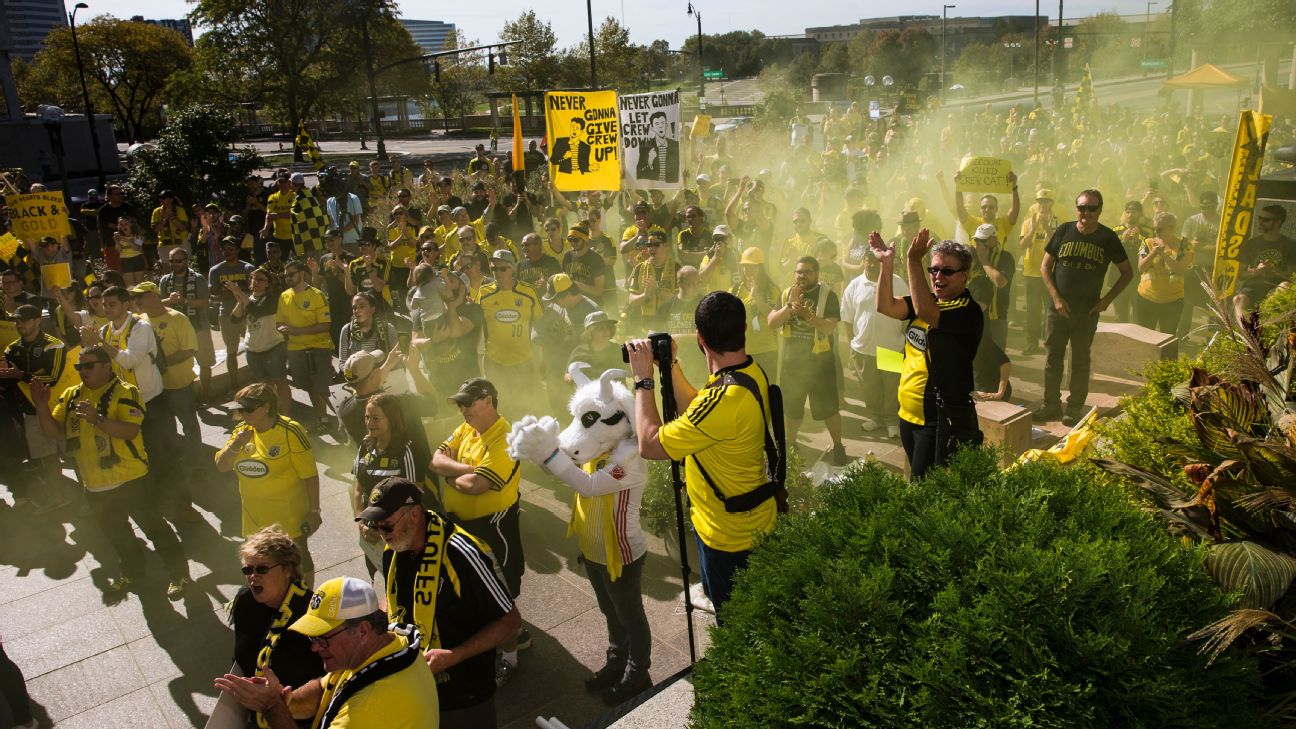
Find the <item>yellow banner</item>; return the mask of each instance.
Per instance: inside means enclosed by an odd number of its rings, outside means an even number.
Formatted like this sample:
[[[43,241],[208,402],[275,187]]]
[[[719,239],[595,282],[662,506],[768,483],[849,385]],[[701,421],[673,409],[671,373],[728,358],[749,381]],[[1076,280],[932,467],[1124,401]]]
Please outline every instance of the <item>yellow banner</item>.
[[[620,140],[620,126],[616,91],[597,91],[593,92],[547,92],[545,98],[545,106],[551,178],[556,189],[563,191],[615,191],[621,189]]]
[[[711,134],[711,116],[703,114],[699,114],[695,116],[690,132],[690,138],[697,139],[706,137]]]
[[[969,157],[962,159],[956,181],[956,192],[1012,193],[1012,183],[1007,179],[1011,171],[1011,164],[1009,160],[987,157]]]
[[[1248,237],[1256,204],[1257,190],[1264,152],[1273,118],[1250,110],[1241,111],[1222,209],[1212,275],[1213,284],[1221,299],[1234,295],[1240,264],[1238,258],[1243,243]]]
[[[60,239],[64,236],[70,236],[71,230],[67,210],[61,192],[43,192],[12,196],[7,201],[11,211],[11,225],[13,234],[23,241],[34,243],[42,237],[49,236]]]

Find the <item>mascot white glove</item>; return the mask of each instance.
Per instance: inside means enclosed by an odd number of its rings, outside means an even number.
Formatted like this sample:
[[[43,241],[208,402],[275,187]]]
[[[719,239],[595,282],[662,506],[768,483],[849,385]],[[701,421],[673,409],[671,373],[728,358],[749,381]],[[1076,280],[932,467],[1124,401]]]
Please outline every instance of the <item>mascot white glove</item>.
[[[542,465],[559,447],[559,424],[553,417],[547,416],[538,419],[534,416],[528,415],[514,423],[511,433],[506,438],[509,456],[515,460],[524,460]]]

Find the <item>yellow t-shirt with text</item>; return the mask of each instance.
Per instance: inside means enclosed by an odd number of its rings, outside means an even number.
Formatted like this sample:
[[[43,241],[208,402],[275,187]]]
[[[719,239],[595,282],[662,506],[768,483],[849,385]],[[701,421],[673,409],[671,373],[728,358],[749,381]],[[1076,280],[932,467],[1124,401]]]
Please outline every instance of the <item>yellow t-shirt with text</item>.
[[[141,318],[149,322],[160,341],[163,355],[168,359],[178,351],[187,350],[197,353],[197,335],[187,316],[168,307],[164,315],[157,317],[142,315]],[[174,390],[190,386],[195,379],[194,368],[195,358],[193,354],[184,360],[167,365],[162,376],[164,390]]]
[[[257,432],[238,454],[233,469],[237,473],[242,507],[242,532],[245,537],[276,523],[292,538],[302,537],[302,526],[308,516],[310,505],[304,480],[318,476],[312,448],[306,433],[299,423],[280,415],[278,419],[265,433]],[[234,428],[226,448],[241,431],[252,427],[244,422]]]

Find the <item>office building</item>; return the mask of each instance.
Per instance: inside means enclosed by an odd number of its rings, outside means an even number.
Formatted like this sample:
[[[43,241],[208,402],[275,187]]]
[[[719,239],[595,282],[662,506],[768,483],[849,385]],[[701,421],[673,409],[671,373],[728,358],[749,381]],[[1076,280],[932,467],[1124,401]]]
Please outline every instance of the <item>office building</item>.
[[[418,20],[401,18],[400,21],[412,36],[416,44],[426,53],[433,53],[446,50],[455,33],[456,28],[454,24],[431,20]]]
[[[6,26],[11,57],[29,60],[42,48],[46,36],[53,30],[67,26],[68,23],[62,0],[0,0],[0,25]]]

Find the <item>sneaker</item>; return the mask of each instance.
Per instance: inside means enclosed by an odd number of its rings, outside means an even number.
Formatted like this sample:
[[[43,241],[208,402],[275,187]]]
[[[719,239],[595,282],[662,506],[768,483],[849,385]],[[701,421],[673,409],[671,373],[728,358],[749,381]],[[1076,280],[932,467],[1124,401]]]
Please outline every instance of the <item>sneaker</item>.
[[[883,427],[876,421],[867,417],[861,417],[861,430],[864,432],[873,432]]]
[[[1069,427],[1075,426],[1083,417],[1086,412],[1082,409],[1069,409],[1061,418],[1062,424]]]
[[[615,685],[603,693],[603,701],[610,706],[615,706],[621,704],[647,690],[651,688],[653,684],[647,672],[628,673]]]
[[[28,721],[22,724],[18,724],[14,726],[14,729],[39,729],[39,725],[38,721],[34,717]]]
[[[495,681],[497,688],[501,687],[506,684],[517,668],[516,664],[511,664],[503,659],[503,657],[497,654],[495,665]]]
[[[854,460],[847,455],[844,445],[839,443],[834,446],[828,460],[833,466],[843,467],[848,465]]]
[[[900,430],[898,425],[889,425],[886,430],[888,439],[898,439],[900,436]]]
[[[531,634],[527,628],[523,627],[518,631],[517,638],[517,650],[527,650],[531,648],[533,643]]]
[[[168,599],[174,601],[178,600],[182,597],[185,590],[188,586],[192,584],[192,579],[186,577],[169,583],[166,592]]]
[[[1033,416],[1035,422],[1048,422],[1058,420],[1063,414],[1061,405],[1057,403],[1045,403],[1034,411]]]
[[[611,688],[620,682],[625,672],[625,663],[608,663],[585,680],[584,685],[587,691],[594,692],[600,692]]]
[[[319,436],[332,434],[333,430],[332,424],[326,420],[320,420],[310,427],[309,433],[312,435]]]

